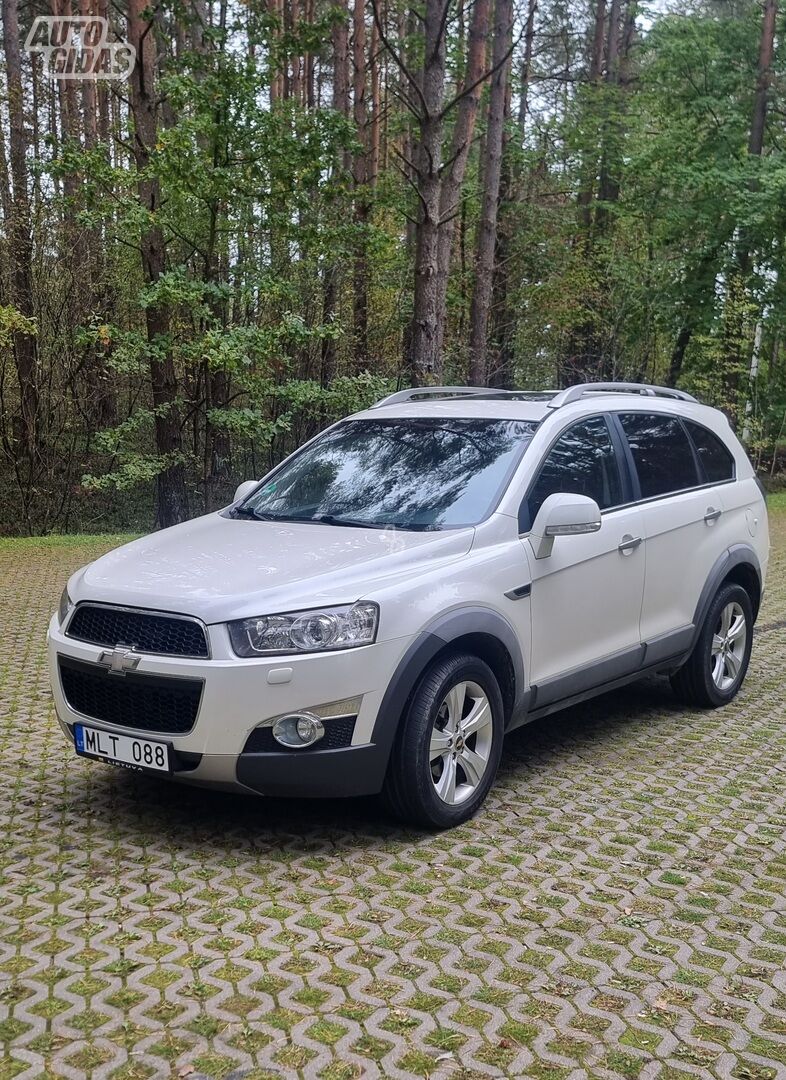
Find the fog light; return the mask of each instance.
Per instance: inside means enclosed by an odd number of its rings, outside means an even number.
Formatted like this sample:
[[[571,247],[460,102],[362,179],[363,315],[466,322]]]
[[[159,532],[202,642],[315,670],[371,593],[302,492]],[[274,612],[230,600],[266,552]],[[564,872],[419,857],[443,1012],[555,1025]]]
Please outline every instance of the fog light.
[[[305,748],[312,745],[324,736],[325,731],[322,721],[315,715],[308,713],[296,713],[286,715],[278,719],[272,727],[272,735],[278,743],[288,748]]]

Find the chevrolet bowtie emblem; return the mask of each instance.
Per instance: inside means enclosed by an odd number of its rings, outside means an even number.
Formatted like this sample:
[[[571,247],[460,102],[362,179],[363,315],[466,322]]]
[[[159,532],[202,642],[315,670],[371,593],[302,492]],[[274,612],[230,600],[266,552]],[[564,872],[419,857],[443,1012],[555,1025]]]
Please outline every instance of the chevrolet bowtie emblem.
[[[124,675],[129,671],[135,671],[142,657],[131,649],[119,646],[112,650],[103,652],[99,655],[99,662],[107,667],[110,674]]]

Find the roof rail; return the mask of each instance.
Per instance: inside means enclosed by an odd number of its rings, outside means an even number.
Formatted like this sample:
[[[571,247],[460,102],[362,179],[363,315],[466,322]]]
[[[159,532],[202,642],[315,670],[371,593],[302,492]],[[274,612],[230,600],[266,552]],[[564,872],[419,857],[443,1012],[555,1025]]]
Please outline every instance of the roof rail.
[[[490,400],[546,400],[559,393],[557,390],[545,391],[502,390],[475,386],[435,386],[433,387],[411,387],[391,394],[374,403],[371,408],[408,403],[415,403],[422,400],[444,399],[468,397]]]
[[[393,393],[382,398],[371,406],[373,408],[415,401],[422,399],[476,396],[485,392],[484,388],[467,386],[437,386],[433,387],[411,387]]]
[[[598,393],[632,393],[650,397],[665,397],[689,402],[698,403],[696,398],[686,392],[672,388],[640,383],[626,382],[596,382],[575,385],[567,388],[554,396],[549,403],[549,408],[557,409],[582,398],[585,394]]]

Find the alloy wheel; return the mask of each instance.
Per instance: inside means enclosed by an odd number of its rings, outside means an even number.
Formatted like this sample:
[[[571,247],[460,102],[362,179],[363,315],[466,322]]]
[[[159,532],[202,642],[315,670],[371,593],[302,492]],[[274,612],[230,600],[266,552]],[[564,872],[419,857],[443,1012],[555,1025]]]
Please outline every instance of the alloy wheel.
[[[727,604],[722,610],[718,624],[712,639],[710,663],[713,681],[718,689],[725,692],[733,686],[739,675],[745,654],[748,630],[744,612],[740,604],[734,601]]]
[[[493,739],[493,720],[490,702],[482,688],[475,682],[466,681],[458,683],[450,689],[437,711],[430,738],[429,759],[432,781],[437,794],[442,801],[450,805],[456,805],[470,798],[484,777],[490,759]]]

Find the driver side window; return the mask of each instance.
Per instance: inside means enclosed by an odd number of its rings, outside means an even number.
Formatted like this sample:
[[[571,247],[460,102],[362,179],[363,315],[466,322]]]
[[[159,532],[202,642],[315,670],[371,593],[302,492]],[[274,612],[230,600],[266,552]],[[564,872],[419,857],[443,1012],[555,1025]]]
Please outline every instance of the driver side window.
[[[561,435],[545,459],[521,506],[519,514],[519,533],[528,532],[541,505],[549,495],[557,493],[581,494],[595,500],[602,511],[623,503],[622,486],[617,458],[606,421],[603,417],[594,417],[578,422]]]

